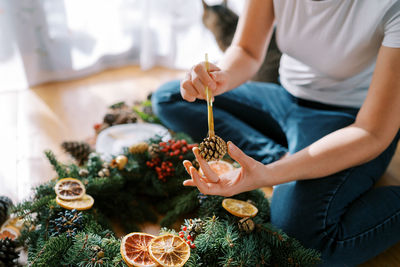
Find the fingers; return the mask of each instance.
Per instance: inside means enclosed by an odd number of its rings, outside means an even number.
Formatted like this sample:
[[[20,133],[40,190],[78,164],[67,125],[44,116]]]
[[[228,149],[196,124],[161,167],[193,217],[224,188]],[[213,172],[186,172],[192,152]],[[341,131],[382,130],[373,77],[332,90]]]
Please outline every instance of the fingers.
[[[210,182],[217,183],[220,179],[216,173],[211,169],[209,165],[201,156],[198,147],[194,147],[193,149],[193,153],[194,153],[199,164],[203,172],[206,177]]]
[[[235,145],[230,141],[228,141],[228,154],[235,160],[244,168],[251,169],[255,166],[254,162],[255,160],[248,156],[241,150]]]
[[[197,187],[201,193],[205,194],[209,194],[210,192],[210,188],[208,184],[202,180],[200,175],[197,170],[193,167],[190,167],[190,174],[193,180],[192,180],[193,182]]]
[[[217,82],[213,78],[210,73],[206,70],[204,61],[196,65],[187,73],[186,77],[182,80],[180,89],[182,97],[189,102],[193,102],[197,98],[202,99],[206,99],[205,87],[208,86],[214,92],[217,88]],[[209,64],[210,68],[209,71],[214,71],[219,72],[220,70],[217,66],[213,64]],[[223,75],[219,74],[215,76],[221,81]]]
[[[214,71],[216,72],[211,72],[210,75],[215,82],[218,83],[223,83],[227,80],[227,76],[226,72],[220,71]]]
[[[214,90],[216,88],[216,84],[214,80],[211,78],[209,73],[206,69],[205,64],[205,62],[202,62],[202,63],[195,65],[192,70],[193,70],[192,74],[191,74],[193,79],[195,79],[197,76],[204,86],[204,87],[207,86],[212,90]],[[209,64],[210,67],[213,64]],[[211,71],[211,70],[212,69],[208,70]]]
[[[185,180],[183,183],[184,186],[191,186],[195,187],[196,186],[193,180]]]
[[[195,100],[198,95],[197,91],[196,90],[192,85],[190,73],[187,73],[185,79],[181,81],[180,90],[181,94],[183,99],[188,100],[186,101],[191,102],[195,101]]]
[[[192,167],[192,163],[190,161],[186,160],[183,163],[184,166],[188,174],[191,175],[190,171],[190,167]],[[201,176],[201,178],[204,182],[208,183],[213,181],[210,181],[207,177]],[[184,185],[186,185],[185,182],[188,181],[193,181],[191,180],[186,180],[184,183]],[[194,184],[192,183],[189,185],[194,186]]]

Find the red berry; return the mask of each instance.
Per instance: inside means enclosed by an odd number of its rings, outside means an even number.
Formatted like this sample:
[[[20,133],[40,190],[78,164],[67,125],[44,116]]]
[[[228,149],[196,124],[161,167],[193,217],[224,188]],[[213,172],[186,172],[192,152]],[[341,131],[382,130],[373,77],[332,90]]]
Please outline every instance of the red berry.
[[[187,235],[187,239],[190,240],[192,239],[191,235]]]
[[[169,153],[170,156],[174,156],[174,153],[172,152]]]
[[[160,141],[159,146],[166,146],[166,142],[161,142]]]
[[[187,145],[187,141],[183,139],[182,138],[181,142],[183,145]]]
[[[191,241],[189,240],[185,242],[189,245],[191,245]]]
[[[190,245],[192,249],[195,249],[196,247],[197,246],[193,243]]]
[[[179,159],[182,160],[183,158],[182,154],[181,156],[180,154]]]
[[[183,226],[182,229],[183,231],[187,231],[187,227],[185,226]]]

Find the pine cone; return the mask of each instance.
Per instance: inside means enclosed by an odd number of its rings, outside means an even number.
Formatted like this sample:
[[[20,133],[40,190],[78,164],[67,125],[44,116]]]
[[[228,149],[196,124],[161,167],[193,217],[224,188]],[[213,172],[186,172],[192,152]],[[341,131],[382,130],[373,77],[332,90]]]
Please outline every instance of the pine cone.
[[[255,224],[253,220],[249,217],[244,217],[246,218],[242,218],[238,223],[238,226],[240,230],[248,234],[252,232],[255,228]]]
[[[151,144],[148,148],[148,152],[151,158],[155,158],[159,157],[161,150],[159,144],[155,143]]]
[[[68,210],[62,211],[58,213],[56,218],[50,220],[49,223],[49,232],[51,236],[56,236],[60,234],[65,233],[67,234],[67,237],[71,237],[76,235],[77,232],[83,229],[83,217],[82,212],[78,212],[77,210],[73,209],[72,211]]]
[[[129,148],[129,152],[133,154],[142,154],[146,152],[148,150],[149,146],[146,142],[142,142],[138,143],[134,145],[133,145]]]
[[[88,160],[88,157],[92,150],[89,144],[85,142],[79,142],[73,141],[71,142],[64,142],[63,141],[62,146],[67,153],[68,153],[77,161],[79,165],[83,165],[84,162]]]
[[[199,145],[200,155],[207,161],[218,160],[222,158],[226,153],[227,149],[227,145],[223,139],[215,135],[215,136],[205,138]]]
[[[0,267],[4,266],[9,267],[17,266],[17,260],[19,257],[19,252],[16,252],[17,244],[16,242],[8,238],[4,238],[6,239],[0,239]]]
[[[0,196],[0,226],[7,220],[8,214],[8,209],[13,205],[11,200],[8,197],[4,196]]]

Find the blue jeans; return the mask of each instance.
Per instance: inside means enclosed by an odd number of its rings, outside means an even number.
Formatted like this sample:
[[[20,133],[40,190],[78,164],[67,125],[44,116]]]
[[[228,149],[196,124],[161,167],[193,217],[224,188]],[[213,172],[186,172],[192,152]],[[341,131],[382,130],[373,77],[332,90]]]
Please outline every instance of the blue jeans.
[[[400,240],[400,187],[392,186],[374,188],[375,183],[385,171],[395,151],[400,132],[388,148],[378,157],[365,164],[351,168],[329,176],[316,179],[290,182],[275,187],[271,204],[271,220],[274,225],[301,241],[304,246],[317,249],[322,252],[322,256],[325,266],[351,266],[364,262],[380,253]],[[306,147],[327,134],[353,123],[359,109],[327,105],[295,98],[279,85],[266,83],[249,82],[214,99],[215,132],[225,140],[230,140],[239,146],[248,155],[266,164],[278,159],[287,152],[294,153]],[[199,141],[207,135],[207,109],[204,101],[186,102],[180,96],[178,81],[172,81],[162,86],[153,96],[152,101],[155,112],[166,126],[176,131],[184,131]]]

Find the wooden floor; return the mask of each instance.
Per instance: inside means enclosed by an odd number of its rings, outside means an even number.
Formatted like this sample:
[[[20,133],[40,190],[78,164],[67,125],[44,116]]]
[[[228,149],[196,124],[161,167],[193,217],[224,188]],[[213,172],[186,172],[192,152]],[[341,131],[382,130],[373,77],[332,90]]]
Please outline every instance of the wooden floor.
[[[29,196],[31,187],[52,178],[55,174],[43,154],[43,150],[52,149],[61,160],[69,159],[62,152],[59,145],[64,140],[83,140],[93,135],[92,125],[101,121],[108,105],[123,100],[129,103],[135,100],[144,100],[148,93],[156,89],[160,84],[169,80],[183,77],[183,72],[159,68],[144,72],[137,67],[131,66],[102,72],[83,79],[65,82],[47,84],[28,89],[0,93],[0,195],[7,195],[15,201],[19,201]],[[400,243],[362,266],[366,267],[379,266],[400,266]],[[392,184],[400,185],[400,152],[399,150],[387,173],[380,182],[381,185]]]

